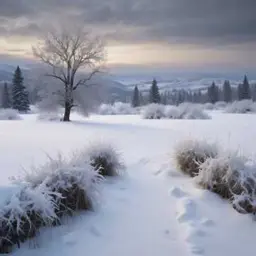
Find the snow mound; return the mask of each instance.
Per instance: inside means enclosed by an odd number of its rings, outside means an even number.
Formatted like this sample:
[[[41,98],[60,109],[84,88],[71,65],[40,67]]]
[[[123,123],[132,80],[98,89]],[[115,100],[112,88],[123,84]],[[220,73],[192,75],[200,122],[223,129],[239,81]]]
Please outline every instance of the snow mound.
[[[97,113],[101,115],[129,115],[136,114],[136,110],[133,108],[132,108],[130,104],[126,103],[119,102],[115,102],[113,105],[107,104],[102,104],[99,108]]]
[[[121,158],[121,155],[112,145],[104,143],[99,143],[92,145],[86,150],[84,154],[88,156],[90,164],[103,176],[117,176],[122,174],[124,170],[124,166],[123,162]]]
[[[37,119],[43,121],[60,121],[62,117],[61,116],[59,113],[55,112],[42,112],[38,114]]]
[[[256,103],[255,103],[251,100],[243,100],[241,101],[236,101],[232,103],[226,107],[225,112],[230,113],[255,113],[256,111]]]
[[[18,112],[19,111],[17,111],[13,109],[0,109],[0,120],[20,120],[22,119]]]
[[[213,157],[217,156],[218,152],[217,147],[215,144],[210,144],[204,141],[189,140],[185,140],[176,145],[175,152],[175,157],[178,168],[183,172],[193,177],[197,175],[199,171],[200,165],[206,161],[208,157]]]
[[[256,213],[256,166],[248,161],[249,160],[244,157],[239,156],[235,153],[229,153],[229,154],[215,158],[210,158],[200,165],[200,170],[198,175],[195,179],[196,183],[202,187],[220,195],[222,197],[229,200],[237,211],[241,213]]]

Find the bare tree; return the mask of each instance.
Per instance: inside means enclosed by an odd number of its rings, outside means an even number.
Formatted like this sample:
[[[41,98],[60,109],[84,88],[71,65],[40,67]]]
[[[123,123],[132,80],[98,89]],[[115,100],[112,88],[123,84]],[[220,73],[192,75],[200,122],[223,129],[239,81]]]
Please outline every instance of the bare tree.
[[[83,29],[71,30],[67,31],[64,29],[59,32],[57,31],[50,32],[44,37],[43,41],[36,46],[32,48],[35,57],[39,58],[43,63],[47,64],[51,71],[46,74],[49,77],[59,80],[63,86],[62,96],[64,100],[64,106],[65,110],[64,114],[63,121],[70,121],[70,116],[71,110],[74,106],[74,91],[76,91],[79,86],[88,86],[94,75],[103,70],[102,67],[105,57],[104,43],[98,37],[94,37]],[[82,77],[77,75],[79,71],[85,71],[86,75]]]

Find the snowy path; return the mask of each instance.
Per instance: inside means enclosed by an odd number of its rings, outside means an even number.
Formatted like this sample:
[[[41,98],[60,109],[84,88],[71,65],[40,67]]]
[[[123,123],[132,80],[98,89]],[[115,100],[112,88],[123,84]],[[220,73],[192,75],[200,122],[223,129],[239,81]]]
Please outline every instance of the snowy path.
[[[44,231],[37,240],[38,248],[28,250],[25,248],[17,251],[12,255],[33,255],[44,256],[49,254],[53,256],[66,255],[79,256],[83,251],[89,256],[120,256],[141,255],[154,256],[159,255],[164,256],[168,256],[172,254],[183,256],[187,255],[183,242],[179,238],[178,226],[175,219],[175,208],[171,207],[170,198],[168,195],[168,185],[162,179],[151,174],[145,175],[145,164],[140,164],[129,168],[130,175],[118,180],[113,181],[108,181],[109,184],[104,185],[103,192],[102,206],[96,213],[86,214],[82,217],[72,221],[68,225]],[[31,243],[27,245],[31,248]]]

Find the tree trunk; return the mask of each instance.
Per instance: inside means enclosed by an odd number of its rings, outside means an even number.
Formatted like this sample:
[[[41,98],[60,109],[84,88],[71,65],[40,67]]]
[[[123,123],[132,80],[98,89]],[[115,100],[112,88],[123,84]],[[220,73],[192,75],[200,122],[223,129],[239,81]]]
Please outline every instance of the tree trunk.
[[[71,107],[68,101],[67,103],[66,101],[65,106],[65,110],[63,120],[65,122],[69,122],[70,120]]]

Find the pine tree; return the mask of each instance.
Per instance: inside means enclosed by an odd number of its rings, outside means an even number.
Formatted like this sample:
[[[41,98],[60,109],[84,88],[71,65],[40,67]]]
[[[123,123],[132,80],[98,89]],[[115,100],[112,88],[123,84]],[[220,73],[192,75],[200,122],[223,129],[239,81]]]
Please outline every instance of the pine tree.
[[[150,103],[159,103],[161,102],[161,98],[159,93],[159,89],[157,85],[157,81],[154,79],[152,83],[152,85],[150,89]]]
[[[250,86],[246,75],[245,75],[242,87],[242,99],[251,99],[251,97]]]
[[[4,85],[2,96],[2,108],[8,109],[6,108],[11,108],[11,103],[8,87],[6,82]]]
[[[21,69],[20,71],[19,65],[15,71],[13,78],[12,98],[12,107],[17,110],[23,112],[27,112],[29,109],[29,96],[25,86],[24,87],[23,80],[24,80],[22,74]]]
[[[219,101],[219,88],[215,85],[214,81],[211,86],[208,89],[208,98],[210,102],[214,104],[215,103],[218,101]]]
[[[228,80],[227,79],[224,83],[223,88],[223,100],[228,103],[229,102],[233,101],[232,100],[232,90],[230,84]]]
[[[135,86],[133,94],[132,102],[132,106],[135,107],[141,106],[140,105],[140,94],[137,86]]]
[[[243,84],[239,84],[237,90],[237,99],[240,100],[238,101],[243,100]]]

